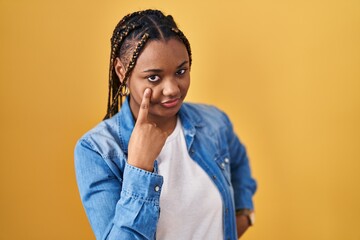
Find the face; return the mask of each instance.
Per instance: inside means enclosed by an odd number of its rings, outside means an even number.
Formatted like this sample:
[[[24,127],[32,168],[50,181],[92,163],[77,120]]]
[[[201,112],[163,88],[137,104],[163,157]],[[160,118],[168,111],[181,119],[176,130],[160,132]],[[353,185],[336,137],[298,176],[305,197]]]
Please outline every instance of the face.
[[[185,45],[179,40],[175,39],[171,39],[166,41],[158,40],[154,40],[147,42],[142,52],[139,56],[135,66],[128,81],[128,86],[130,90],[130,105],[133,115],[137,118],[138,113],[144,92],[146,88],[152,89],[148,119],[157,123],[176,119],[176,115],[179,110],[188,90],[190,83],[190,72],[189,57]]]

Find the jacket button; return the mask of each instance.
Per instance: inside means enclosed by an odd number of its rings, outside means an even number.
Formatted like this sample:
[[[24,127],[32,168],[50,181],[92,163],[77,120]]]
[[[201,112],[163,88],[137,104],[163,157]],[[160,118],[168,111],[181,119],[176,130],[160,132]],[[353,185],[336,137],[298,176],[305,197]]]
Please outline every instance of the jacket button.
[[[160,191],[160,187],[159,186],[155,186],[155,189],[154,189],[156,192]]]
[[[222,169],[225,169],[225,163],[221,163],[220,165]]]
[[[229,163],[229,159],[227,158],[225,158],[224,161],[225,163]]]

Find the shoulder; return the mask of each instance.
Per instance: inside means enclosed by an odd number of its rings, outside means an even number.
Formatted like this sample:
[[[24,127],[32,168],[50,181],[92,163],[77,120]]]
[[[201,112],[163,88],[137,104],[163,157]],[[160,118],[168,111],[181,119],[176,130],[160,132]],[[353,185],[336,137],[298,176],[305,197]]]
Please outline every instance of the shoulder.
[[[225,113],[221,110],[215,106],[206,104],[192,103],[184,103],[182,109],[185,113],[188,116],[194,119],[203,123],[209,123],[207,122],[213,123],[218,122],[216,123],[228,125],[230,121],[226,113]]]
[[[119,126],[116,115],[109,119],[104,120],[99,123],[94,127],[83,135],[78,141],[75,147],[75,150],[86,148],[86,149],[91,150],[99,154],[104,158],[106,158],[112,155],[118,155],[119,153],[117,152],[119,144],[120,139],[119,138]]]

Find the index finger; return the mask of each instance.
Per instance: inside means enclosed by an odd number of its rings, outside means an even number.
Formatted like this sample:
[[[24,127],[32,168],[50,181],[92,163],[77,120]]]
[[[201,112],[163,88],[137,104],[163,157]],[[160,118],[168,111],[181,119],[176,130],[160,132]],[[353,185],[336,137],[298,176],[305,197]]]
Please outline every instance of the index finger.
[[[146,88],[143,95],[142,100],[139,111],[137,121],[140,122],[147,122],[147,119],[150,102],[151,93],[151,89],[150,88]]]

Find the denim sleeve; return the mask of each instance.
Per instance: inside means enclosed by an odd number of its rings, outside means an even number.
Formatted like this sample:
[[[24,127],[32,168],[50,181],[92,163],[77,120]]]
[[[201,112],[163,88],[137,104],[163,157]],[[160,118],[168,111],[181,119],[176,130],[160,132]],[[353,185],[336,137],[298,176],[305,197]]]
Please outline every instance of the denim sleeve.
[[[228,140],[230,155],[231,176],[231,180],[234,192],[235,208],[237,210],[246,208],[253,210],[254,206],[252,198],[255,193],[257,188],[257,184],[255,180],[251,174],[251,170],[248,157],[244,145],[240,141],[233,129],[232,123],[225,114],[226,122],[229,127],[227,135],[228,135]]]
[[[159,207],[159,199],[163,180],[162,176],[131,166],[126,163],[121,179],[115,176],[102,156],[91,148],[91,144],[81,139],[75,147],[75,169],[77,182],[82,202],[91,225],[97,239],[106,239],[110,240],[117,239],[155,239],[156,228],[160,212]]]

